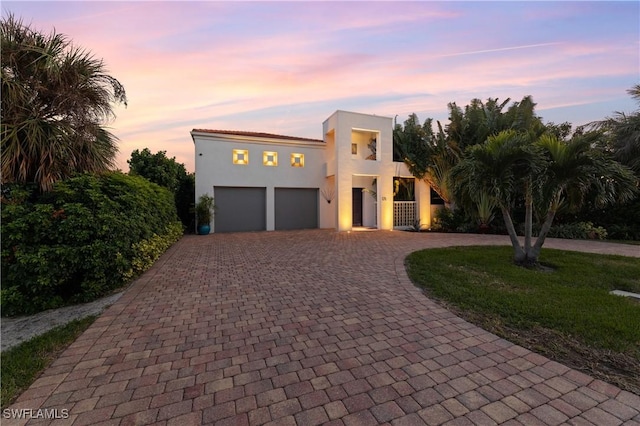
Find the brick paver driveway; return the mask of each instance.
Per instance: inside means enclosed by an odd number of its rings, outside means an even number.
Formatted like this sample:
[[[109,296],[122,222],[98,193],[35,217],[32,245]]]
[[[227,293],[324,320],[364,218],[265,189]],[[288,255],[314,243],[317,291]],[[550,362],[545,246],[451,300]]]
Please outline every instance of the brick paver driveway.
[[[110,308],[24,393],[13,408],[70,410],[64,424],[132,425],[137,424],[303,425],[328,424],[344,425],[497,424],[640,424],[640,397],[597,380],[510,343],[460,319],[427,298],[409,282],[402,263],[405,255],[418,248],[465,244],[506,244],[506,237],[372,232],[339,233],[320,230],[184,237]],[[627,250],[630,255],[640,256],[638,247],[582,242],[551,241],[546,245],[567,248],[573,243],[588,251]]]

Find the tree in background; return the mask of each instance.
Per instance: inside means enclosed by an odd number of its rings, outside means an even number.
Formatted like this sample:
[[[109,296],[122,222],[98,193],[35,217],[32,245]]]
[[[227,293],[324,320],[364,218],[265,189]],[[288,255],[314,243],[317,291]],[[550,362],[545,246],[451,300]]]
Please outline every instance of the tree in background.
[[[178,215],[187,233],[188,232],[193,232],[195,229],[194,210],[195,190],[195,173],[187,173],[187,175],[181,180],[177,191],[175,194],[175,202]]]
[[[116,79],[107,74],[103,61],[96,58],[89,52],[73,45],[65,35],[54,33],[46,35],[30,28],[11,14],[0,22],[1,52],[2,115],[1,120],[1,166],[3,182],[36,183],[42,191],[49,191],[55,182],[79,172],[102,172],[113,167],[117,150],[116,137],[103,127],[110,120],[114,118],[112,103],[126,103],[125,89]]]
[[[615,159],[633,169],[636,175],[640,178],[640,109],[628,114],[621,112],[615,112],[613,117],[609,117],[602,121],[590,123],[589,127],[603,131],[608,140],[608,144],[607,148],[613,153]],[[640,107],[640,84],[628,90],[628,93],[637,101]]]
[[[507,130],[524,131],[532,133],[532,137],[537,137],[546,131],[545,126],[535,112],[535,104],[530,96],[526,96],[519,102],[515,102],[504,111],[511,98],[508,98],[500,104],[498,98],[488,98],[485,103],[478,99],[473,99],[463,109],[457,106],[455,102],[448,104],[449,114],[449,124],[445,127],[447,139],[453,142],[462,150],[474,145],[484,143],[488,137],[496,135],[502,131]]]
[[[432,126],[432,119],[427,119],[422,126],[416,114],[411,114],[402,126],[397,124],[394,130],[394,153],[397,159],[404,161],[411,173],[418,179],[425,180],[430,186],[444,201],[447,206],[453,203],[452,183],[449,172],[458,161],[460,152],[456,144],[447,139],[439,122],[438,123],[438,132],[434,133]]]
[[[169,158],[166,155],[166,151],[159,151],[154,154],[146,147],[142,151],[134,150],[131,155],[131,159],[127,160],[130,167],[129,174],[143,177],[152,182],[169,189],[174,195],[178,216],[186,229],[193,229],[193,214],[192,210],[195,196],[195,175],[187,172],[184,164],[176,162],[175,157]]]
[[[142,151],[134,150],[131,155],[131,159],[127,160],[130,168],[129,174],[132,175],[142,176],[152,182],[170,189],[173,193],[177,192],[181,182],[187,174],[184,164],[176,162],[175,157],[169,158],[166,155],[166,151],[159,151],[153,155],[148,148],[144,148]]]
[[[411,114],[403,126],[397,125],[394,130],[394,151],[396,158],[405,162],[412,173],[419,179],[424,179],[445,202],[446,206],[456,206],[461,203],[468,207],[479,204],[477,200],[469,200],[466,193],[454,194],[455,182],[452,181],[451,171],[458,162],[463,152],[469,147],[484,143],[488,138],[506,130],[528,133],[533,140],[546,132],[547,128],[535,112],[535,104],[530,96],[526,96],[519,102],[514,102],[509,107],[510,97],[501,103],[497,98],[488,98],[486,102],[473,98],[470,103],[463,108],[458,107],[455,102],[449,103],[449,123],[444,127],[437,121],[437,133],[433,129],[433,120],[428,118],[422,126],[416,114]],[[566,133],[568,122],[557,126],[552,124],[558,134]]]
[[[595,134],[597,138],[597,145],[602,151],[604,155],[610,155],[624,165],[628,166],[634,171],[639,187],[640,185],[640,108],[631,113],[617,112],[601,121],[596,121],[584,127],[589,131],[582,131],[586,134]],[[628,203],[609,206],[605,208],[600,208],[594,203],[590,203],[572,220],[589,221],[601,226],[605,227],[609,238],[628,240],[640,240],[640,194]],[[636,85],[627,91],[637,102],[640,107],[640,85]]]

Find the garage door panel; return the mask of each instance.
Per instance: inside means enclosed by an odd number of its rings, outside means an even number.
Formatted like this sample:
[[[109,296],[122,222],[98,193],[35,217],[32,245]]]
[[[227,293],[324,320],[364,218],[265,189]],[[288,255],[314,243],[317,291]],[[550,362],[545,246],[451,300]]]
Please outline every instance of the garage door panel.
[[[275,230],[308,229],[318,228],[318,188],[275,188]]]
[[[266,217],[265,213],[266,197],[266,189],[258,187],[214,187],[214,196],[216,208],[214,219],[216,233],[221,232],[234,232],[261,231],[266,229]]]

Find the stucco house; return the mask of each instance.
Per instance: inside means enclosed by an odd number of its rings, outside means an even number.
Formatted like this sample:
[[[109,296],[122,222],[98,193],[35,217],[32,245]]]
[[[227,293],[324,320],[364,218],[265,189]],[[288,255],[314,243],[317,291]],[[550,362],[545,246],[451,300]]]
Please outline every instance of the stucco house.
[[[323,122],[323,139],[300,138],[264,133],[221,130],[193,129],[191,134],[195,147],[196,199],[203,194],[214,196],[216,209],[211,228],[213,232],[226,232],[322,228],[331,228],[340,231],[349,231],[353,229],[375,229],[390,230],[411,226],[419,219],[421,226],[430,226],[432,214],[430,188],[425,182],[414,179],[403,162],[393,162],[393,118],[338,110]]]

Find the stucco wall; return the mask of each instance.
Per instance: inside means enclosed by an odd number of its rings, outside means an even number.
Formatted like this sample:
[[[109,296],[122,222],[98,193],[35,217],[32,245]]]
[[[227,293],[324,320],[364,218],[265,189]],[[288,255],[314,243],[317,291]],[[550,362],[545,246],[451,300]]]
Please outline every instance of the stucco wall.
[[[377,196],[377,228],[382,229],[393,229],[393,183],[394,167],[392,159],[392,118],[342,111],[337,111],[323,123],[324,134],[332,133],[335,141],[335,169],[337,193],[338,223],[338,229],[342,231],[352,230],[352,198],[353,176],[378,177]],[[376,161],[364,160],[351,155],[351,144],[354,137],[354,130],[374,133],[378,134],[377,143]],[[356,131],[356,139],[358,143],[365,143],[364,138],[361,142]]]
[[[233,138],[203,133],[192,133],[195,146],[196,188],[196,199],[201,195],[207,193],[215,197],[214,186],[259,187],[266,187],[266,214],[267,230],[272,230],[276,227],[274,211],[275,203],[274,187],[308,188],[322,188],[325,181],[325,147],[323,142],[305,142],[265,140],[242,138]],[[233,165],[233,149],[244,149],[248,151],[248,165]],[[263,166],[263,151],[277,152],[278,166]],[[290,157],[292,153],[304,153],[304,168],[292,167]],[[326,215],[326,207],[319,201],[321,223],[323,227],[322,215]]]

